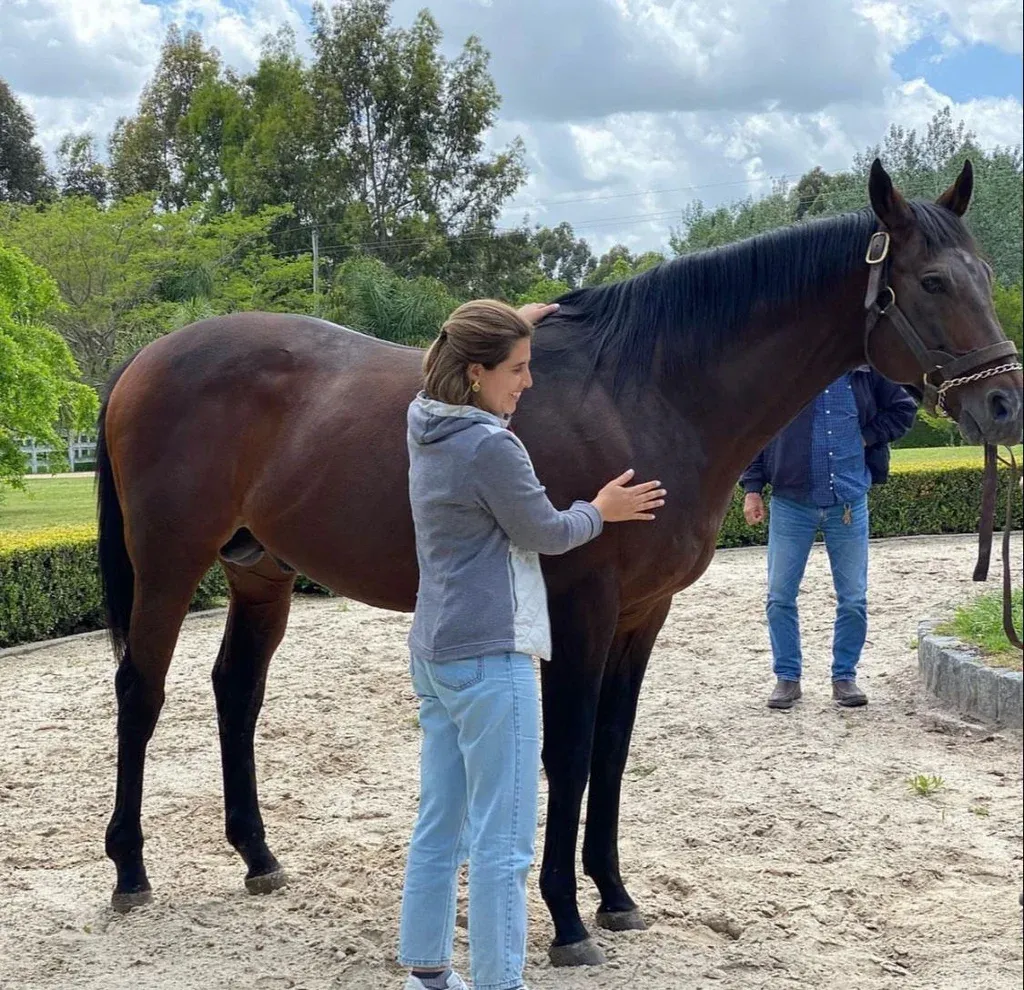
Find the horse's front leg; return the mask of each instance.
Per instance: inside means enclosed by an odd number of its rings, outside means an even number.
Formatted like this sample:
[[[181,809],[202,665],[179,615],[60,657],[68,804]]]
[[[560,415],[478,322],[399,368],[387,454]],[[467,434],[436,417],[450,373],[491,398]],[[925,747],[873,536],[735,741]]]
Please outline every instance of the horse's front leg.
[[[618,853],[618,827],[622,778],[628,754],[639,694],[651,651],[672,603],[670,598],[658,604],[639,626],[617,634],[610,649],[601,687],[591,759],[587,816],[583,848],[584,872],[594,880],[600,894],[600,904],[596,918],[598,926],[614,931],[644,930],[646,925],[636,905],[626,890],[621,877]]]
[[[596,574],[567,594],[550,600],[553,647],[553,661],[542,664],[544,730],[543,761],[549,789],[544,851],[539,886],[554,923],[555,937],[548,954],[555,966],[593,965],[605,962],[604,954],[591,939],[578,910],[575,861],[582,799],[587,782],[603,667],[613,638],[617,611],[617,592],[613,578]]]

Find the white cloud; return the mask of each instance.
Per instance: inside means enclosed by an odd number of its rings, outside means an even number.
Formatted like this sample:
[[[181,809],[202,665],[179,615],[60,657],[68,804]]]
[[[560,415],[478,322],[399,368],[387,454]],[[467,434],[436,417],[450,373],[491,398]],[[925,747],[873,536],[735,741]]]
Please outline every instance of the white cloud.
[[[983,42],[1020,52],[1021,0],[527,0],[431,0],[451,53],[473,32],[492,53],[492,70],[506,101],[489,141],[498,148],[519,133],[526,142],[531,177],[503,218],[516,224],[526,211],[538,222],[570,221],[600,251],[620,240],[639,250],[663,246],[684,205],[697,196],[711,204],[768,192],[773,178],[798,175],[817,164],[831,170],[848,167],[853,155],[882,140],[891,122],[922,130],[937,109],[949,104],[987,146],[1021,142],[1021,102],[994,98],[954,103],[921,80],[900,80],[891,69],[891,56],[927,34],[949,45]],[[255,63],[263,36],[290,23],[303,47],[308,37],[301,15],[290,0],[172,0],[161,8],[138,0],[0,0],[0,72],[35,114],[41,139],[49,152],[67,130],[91,129],[104,142],[118,115],[131,113],[157,59],[167,23],[198,28],[229,65],[244,71]],[[425,0],[395,0],[394,22],[407,25]]]
[[[174,0],[164,7],[164,22],[172,21],[200,30],[207,44],[217,48],[226,64],[243,71],[254,67],[258,61],[263,38],[287,24],[296,31],[297,40],[302,41],[305,33],[303,19],[290,0],[252,0],[232,5],[219,0]]]
[[[501,139],[518,129],[533,152],[531,182],[506,212],[505,223],[518,222],[526,211],[534,222],[552,224],[566,219],[601,252],[619,240],[636,250],[663,248],[685,205],[698,198],[711,205],[769,193],[774,179],[795,179],[817,164],[830,171],[848,168],[855,155],[880,142],[893,122],[923,132],[937,110],[950,105],[955,119],[963,119],[984,147],[1019,144],[1022,105],[1014,99],[981,99],[957,104],[919,80],[890,87],[879,104],[834,104],[809,113],[782,111],[727,115],[711,111],[668,114],[631,114],[614,116],[600,122],[503,126]]]
[[[34,115],[41,144],[51,156],[61,136],[70,130],[94,132],[102,148],[118,117],[134,112],[141,89],[152,75],[168,25],[201,30],[206,44],[218,48],[225,63],[243,72],[256,64],[263,38],[286,24],[294,28],[301,47],[306,42],[302,16],[288,0],[244,0],[240,4],[215,0],[175,0],[161,7],[135,0],[0,0],[0,72]]]
[[[1019,0],[857,0],[858,10],[876,26],[890,51],[900,51],[929,34],[934,35],[946,48],[965,44],[988,44],[1013,54],[1021,54],[1024,49],[1024,9]]]
[[[129,98],[137,93],[147,76],[158,53],[162,33],[159,9],[133,0],[0,0],[2,27],[0,34],[0,65],[5,78],[15,91],[38,97]]]
[[[519,119],[599,119],[619,112],[664,112],[706,109],[749,111],[775,105],[805,111],[832,100],[880,99],[883,88],[892,78],[874,23],[854,10],[849,0],[557,0],[492,0],[487,5],[461,0],[435,0],[431,7],[453,49],[470,33],[479,34],[492,53],[492,67],[508,113]],[[397,0],[395,10],[406,20],[412,17],[422,0]]]

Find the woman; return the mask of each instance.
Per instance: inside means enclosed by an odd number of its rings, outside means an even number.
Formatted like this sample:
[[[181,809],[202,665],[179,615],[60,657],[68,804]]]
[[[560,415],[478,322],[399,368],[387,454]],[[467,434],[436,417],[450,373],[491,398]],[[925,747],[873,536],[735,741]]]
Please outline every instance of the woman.
[[[491,299],[465,303],[452,314],[424,358],[424,387],[408,408],[410,489],[419,567],[417,605],[409,638],[413,686],[421,701],[421,793],[419,813],[409,850],[403,895],[399,960],[412,970],[405,990],[465,990],[465,983],[451,969],[458,867],[469,859],[469,927],[474,990],[521,990],[526,946],[526,878],[534,853],[540,765],[540,708],[532,657],[551,658],[546,594],[538,554],[562,554],[598,536],[605,522],[652,519],[665,494],[657,481],[627,487],[632,470],[604,486],[592,502],[578,501],[561,513],[548,500],[521,442],[507,427],[523,392],[533,384],[529,371],[532,324],[558,307],[533,305],[517,310]]]

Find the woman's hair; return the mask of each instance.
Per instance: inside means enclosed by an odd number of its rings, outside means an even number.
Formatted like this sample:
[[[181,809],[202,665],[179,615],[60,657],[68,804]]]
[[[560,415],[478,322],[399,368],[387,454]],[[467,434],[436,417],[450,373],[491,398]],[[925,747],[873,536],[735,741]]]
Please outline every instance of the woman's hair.
[[[469,365],[478,363],[490,370],[507,359],[517,341],[532,336],[532,327],[514,308],[497,300],[481,299],[468,302],[458,307],[448,318],[436,339],[428,350],[423,361],[424,391],[429,398],[455,405],[473,404],[473,394],[468,373]]]

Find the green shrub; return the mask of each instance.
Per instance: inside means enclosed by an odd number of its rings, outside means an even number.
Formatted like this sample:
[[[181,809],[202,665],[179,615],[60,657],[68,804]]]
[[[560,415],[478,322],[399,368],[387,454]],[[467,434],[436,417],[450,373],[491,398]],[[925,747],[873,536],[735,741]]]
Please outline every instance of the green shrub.
[[[963,445],[963,439],[955,422],[946,418],[932,415],[919,408],[913,427],[902,438],[893,445],[896,449],[911,448],[930,448]]]
[[[0,533],[0,648],[104,627],[104,613],[97,561],[95,530],[91,525],[60,529],[55,528],[18,533]],[[221,565],[216,565],[207,572],[193,596],[189,610],[206,609],[227,602],[228,586]],[[325,593],[324,589],[304,577],[295,582],[297,590],[309,593]]]
[[[912,535],[977,532],[979,520],[983,474],[981,467],[895,464],[886,484],[872,488],[869,497],[871,536],[876,538]],[[742,514],[743,491],[737,488],[719,535],[718,547],[731,547],[763,544],[767,542],[767,524],[754,528],[747,525]],[[1004,519],[1006,491],[1006,470],[1001,468],[996,513],[997,526],[1001,527]],[[1013,501],[1013,526],[1019,530],[1024,522],[1020,496],[1018,492]]]
[[[955,636],[966,642],[977,646],[992,664],[1021,670],[1021,652],[1008,641],[1003,626],[1003,595],[999,592],[981,595],[956,609],[951,621],[937,628],[940,634]],[[1015,627],[1020,630],[1024,621],[1024,589],[1018,588],[1012,592],[1011,607]]]
[[[102,628],[105,622],[93,527],[70,528],[0,535],[0,647]],[[191,610],[209,608],[224,601],[228,590],[220,565],[210,569],[197,589],[190,606]]]
[[[103,611],[96,557],[95,528],[91,525],[70,529],[51,529],[17,533],[0,533],[0,647],[103,627]],[[954,463],[953,453],[937,455],[924,463],[894,464],[889,483],[873,488],[869,497],[873,537],[977,532],[982,482],[982,468]],[[717,541],[720,548],[764,544],[767,539],[767,526],[748,527],[742,515],[743,492],[737,487]],[[191,603],[191,609],[207,608],[224,601],[229,590],[219,564],[206,574]],[[300,574],[295,587],[299,593],[330,594],[326,589]],[[1001,473],[996,519],[1001,526],[1005,504],[1005,471]],[[1019,529],[1024,522],[1020,495],[1014,498],[1014,526]]]

